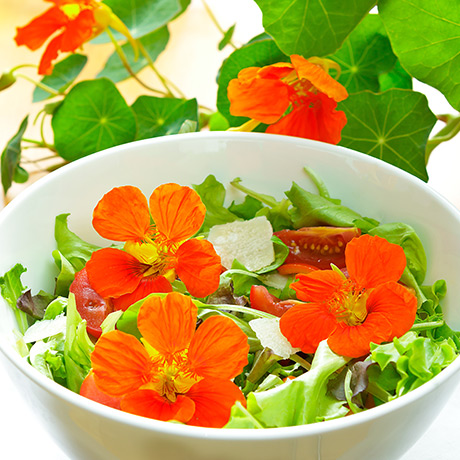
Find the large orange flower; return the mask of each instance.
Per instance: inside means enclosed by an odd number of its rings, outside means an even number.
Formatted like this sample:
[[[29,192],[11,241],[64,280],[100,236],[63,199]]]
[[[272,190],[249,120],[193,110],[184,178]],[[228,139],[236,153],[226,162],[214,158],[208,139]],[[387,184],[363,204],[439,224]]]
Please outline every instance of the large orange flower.
[[[38,73],[43,75],[50,74],[53,68],[52,61],[58,57],[59,52],[73,52],[100,33],[108,26],[110,26],[126,35],[129,34],[128,30],[112,12],[109,7],[97,0],[45,0],[55,4],[53,6],[24,26],[18,27],[15,39],[18,46],[23,45],[34,51],[40,48],[49,38],[53,37],[49,42],[40,61]]]
[[[349,242],[345,251],[345,256],[349,279],[332,270],[319,270],[306,275],[299,274],[296,281],[291,286],[296,292],[299,299],[309,303],[294,306],[280,318],[280,328],[293,347],[297,347],[307,353],[314,353],[321,341],[327,339],[330,347],[335,353],[349,357],[360,357],[370,352],[370,342],[379,344],[401,336],[411,328],[414,322],[417,308],[416,296],[398,282],[406,266],[406,259],[402,248],[377,236],[364,235]]]
[[[249,347],[246,336],[231,319],[215,315],[205,320],[196,331],[197,308],[189,297],[176,293],[170,293],[164,299],[149,297],[139,310],[138,327],[143,337],[142,344],[134,336],[118,331],[112,331],[102,336],[97,343],[91,357],[95,381],[101,391],[114,397],[121,397],[120,406],[123,411],[164,421],[175,420],[191,425],[220,428],[228,422],[232,405],[237,401],[246,402],[239,388],[229,380],[241,373],[246,364]]]
[[[97,232],[105,238],[125,243],[123,250],[114,248],[105,248],[94,252],[85,266],[91,286],[104,298],[113,298],[115,309],[124,309],[136,301],[153,292],[171,292],[170,282],[178,276],[185,284],[191,295],[203,298],[218,289],[221,268],[220,258],[216,253],[211,243],[201,239],[190,239],[200,228],[204,220],[206,209],[198,194],[190,188],[171,183],[158,186],[150,197],[149,203],[138,187],[125,186],[112,189],[99,202],[93,212],[93,225]]]
[[[244,69],[238,74],[238,78],[230,81],[228,88],[228,96],[230,103],[230,113],[235,116],[243,116],[250,117],[252,121],[235,130],[253,129],[258,123],[265,123],[270,125],[265,132],[295,136],[336,144],[340,141],[341,131],[347,121],[344,112],[336,111],[337,102],[344,100],[348,95],[346,89],[327,73],[328,67],[335,64],[326,59],[314,58],[306,59],[298,55],[291,55],[291,63],[279,63],[261,68],[257,67],[252,67]]]

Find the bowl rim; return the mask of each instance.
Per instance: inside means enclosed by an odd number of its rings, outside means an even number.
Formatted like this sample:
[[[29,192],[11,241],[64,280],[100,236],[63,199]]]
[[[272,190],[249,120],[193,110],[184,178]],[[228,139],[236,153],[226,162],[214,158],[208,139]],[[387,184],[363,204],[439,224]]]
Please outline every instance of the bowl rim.
[[[439,374],[432,379],[407,394],[372,409],[355,414],[351,417],[344,417],[312,424],[285,427],[262,429],[221,429],[191,426],[161,421],[131,414],[108,407],[79,395],[47,378],[18,355],[14,357],[8,353],[2,337],[0,341],[0,351],[6,359],[23,374],[48,393],[71,405],[74,405],[97,416],[143,430],[153,431],[172,436],[178,435],[188,438],[233,441],[269,440],[286,439],[305,436],[315,436],[349,428],[367,423],[404,407],[430,393],[449,379],[460,370],[460,359],[456,359]],[[289,144],[299,144],[319,150],[340,152],[350,158],[376,165],[393,174],[401,176],[405,180],[428,188],[429,192],[460,220],[460,211],[429,185],[411,174],[381,160],[345,147],[289,136],[260,133],[197,132],[173,135],[136,141],[113,147],[97,153],[97,156],[90,155],[68,164],[33,183],[0,212],[0,225],[18,205],[40,188],[45,187],[57,177],[94,161],[102,161],[106,156],[121,155],[124,151],[138,148],[145,145],[158,144],[190,139],[248,140],[267,141],[268,135],[278,142]]]

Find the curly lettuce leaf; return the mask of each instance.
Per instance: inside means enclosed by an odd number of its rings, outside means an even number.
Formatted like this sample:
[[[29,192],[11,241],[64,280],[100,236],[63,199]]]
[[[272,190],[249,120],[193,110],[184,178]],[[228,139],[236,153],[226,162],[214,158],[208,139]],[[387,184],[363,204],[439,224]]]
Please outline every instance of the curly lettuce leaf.
[[[410,331],[400,338],[395,338],[393,342],[381,345],[371,344],[371,354],[369,359],[378,364],[379,368],[374,367],[369,369],[369,380],[392,394],[391,400],[399,397],[417,388],[437,375],[457,358],[457,350],[455,344],[451,339],[445,339],[441,341],[436,341],[430,338],[419,336],[414,332]]]

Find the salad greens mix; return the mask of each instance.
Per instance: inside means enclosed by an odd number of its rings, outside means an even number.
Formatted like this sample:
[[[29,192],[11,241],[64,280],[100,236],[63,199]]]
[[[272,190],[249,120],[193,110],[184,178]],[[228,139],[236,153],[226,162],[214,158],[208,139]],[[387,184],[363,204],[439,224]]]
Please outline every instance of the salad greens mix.
[[[399,397],[430,380],[456,359],[460,349],[460,335],[444,322],[441,302],[446,293],[446,282],[440,279],[430,286],[423,284],[428,263],[422,243],[412,227],[402,222],[382,223],[359,214],[330,196],[326,186],[312,170],[304,168],[319,192],[313,194],[294,182],[282,200],[250,190],[239,177],[230,184],[244,194],[243,202],[226,204],[226,187],[211,175],[193,189],[167,183],[154,190],[148,201],[135,186],[118,187],[107,193],[95,208],[92,225],[103,237],[118,242],[104,249],[82,240],[68,228],[68,213],[55,217],[56,248],[52,253],[57,269],[54,293],[33,293],[22,284],[21,275],[27,270],[19,263],[0,278],[1,294],[17,316],[17,350],[42,374],[77,393],[111,407],[147,417],[199,426],[233,428],[266,428],[300,425],[338,418],[366,410]]]

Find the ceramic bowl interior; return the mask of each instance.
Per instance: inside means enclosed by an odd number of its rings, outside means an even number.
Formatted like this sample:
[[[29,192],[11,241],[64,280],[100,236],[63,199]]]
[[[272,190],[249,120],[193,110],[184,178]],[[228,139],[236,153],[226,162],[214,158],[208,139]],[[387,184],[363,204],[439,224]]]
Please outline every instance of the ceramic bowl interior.
[[[309,165],[325,181],[331,195],[362,215],[384,222],[403,221],[413,226],[423,241],[429,262],[426,283],[430,284],[439,278],[447,280],[448,293],[443,303],[447,320],[453,329],[460,329],[460,311],[457,300],[460,296],[460,238],[460,215],[457,210],[421,181],[402,171],[368,156],[343,148],[301,139],[262,134],[196,133],[148,140],[117,147],[75,162],[39,181],[24,192],[0,213],[0,275],[19,262],[28,268],[22,282],[33,290],[53,290],[53,280],[57,273],[51,253],[55,246],[53,232],[55,215],[70,212],[69,223],[71,230],[84,239],[97,244],[108,245],[91,227],[92,210],[102,195],[114,187],[128,184],[138,186],[147,197],[159,183],[174,182],[184,185],[199,184],[211,173],[227,186],[232,179],[240,177],[249,188],[281,198],[293,180],[314,193],[315,187],[302,168]],[[119,412],[85,399],[45,378],[21,359],[14,348],[14,316],[4,301],[0,299],[0,347],[7,368],[17,382],[27,388],[26,396],[55,436],[56,441],[72,458],[111,459],[179,459],[196,460],[277,459],[335,459],[350,460],[358,458],[395,459],[415,442],[439,411],[457,382],[460,362],[456,361],[433,380],[408,395],[372,410],[345,418],[307,426],[262,430],[222,430],[198,428],[160,422]],[[241,200],[243,195],[229,187],[226,201]]]

